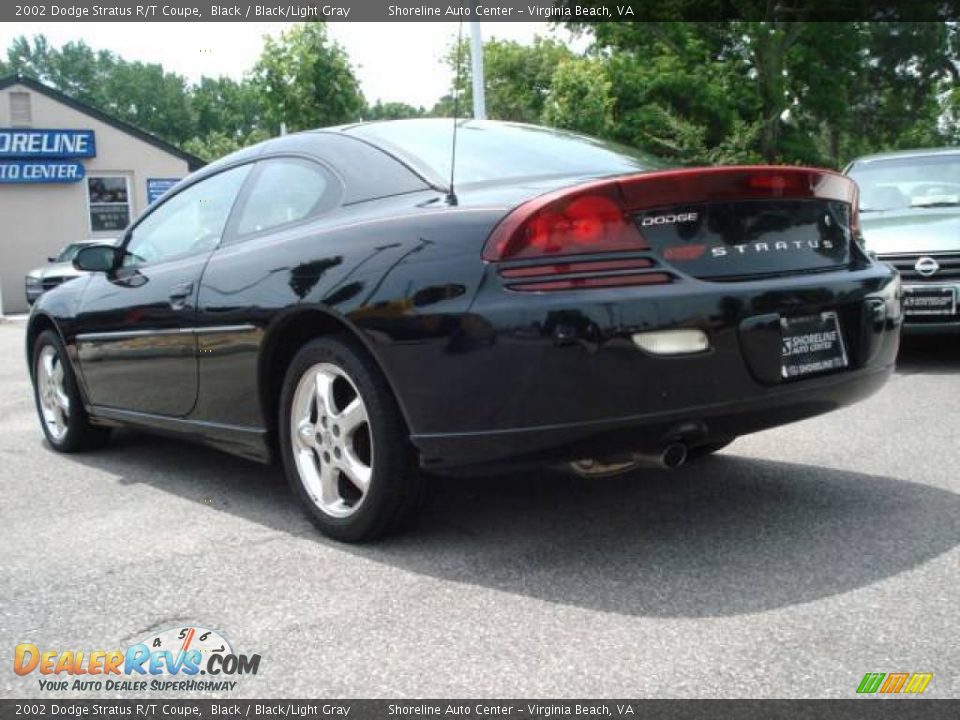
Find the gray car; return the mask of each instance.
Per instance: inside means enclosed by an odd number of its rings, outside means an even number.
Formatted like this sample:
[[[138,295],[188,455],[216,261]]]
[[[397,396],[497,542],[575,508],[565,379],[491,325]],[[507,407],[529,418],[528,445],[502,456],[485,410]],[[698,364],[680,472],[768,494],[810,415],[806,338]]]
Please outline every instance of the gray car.
[[[942,332],[959,331],[958,298],[960,291],[960,147],[896,152],[861,157],[849,165],[845,172],[858,183],[860,190],[860,217],[866,249],[900,270],[904,289],[905,332]]]
[[[115,239],[100,239],[83,240],[71,243],[62,248],[56,256],[48,258],[49,264],[32,270],[25,276],[25,290],[27,303],[31,305],[45,292],[61,284],[66,281],[85,274],[84,272],[74,268],[72,262],[78,251],[86,245],[116,243]]]

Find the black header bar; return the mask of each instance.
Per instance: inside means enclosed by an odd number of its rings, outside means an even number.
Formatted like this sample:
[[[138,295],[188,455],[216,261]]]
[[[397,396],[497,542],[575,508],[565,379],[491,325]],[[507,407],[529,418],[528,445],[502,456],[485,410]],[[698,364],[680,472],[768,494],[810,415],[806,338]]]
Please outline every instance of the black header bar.
[[[960,0],[777,0],[645,0],[507,0],[434,2],[430,0],[263,0],[237,2],[204,0],[147,3],[135,0],[66,0],[55,2],[48,0],[0,2],[0,22],[91,22],[130,21],[152,22],[217,21],[309,21],[350,22],[393,21],[406,22],[475,20],[486,22],[521,22],[538,21],[571,22],[722,21],[737,20],[780,22],[804,21],[939,21],[960,19]]]

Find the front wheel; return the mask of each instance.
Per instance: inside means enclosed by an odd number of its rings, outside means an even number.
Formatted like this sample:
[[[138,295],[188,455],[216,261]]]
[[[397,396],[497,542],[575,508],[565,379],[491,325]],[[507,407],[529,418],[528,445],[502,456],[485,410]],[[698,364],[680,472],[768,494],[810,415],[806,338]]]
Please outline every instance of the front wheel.
[[[397,528],[412,513],[421,495],[423,479],[416,468],[405,425],[387,383],[365,351],[354,342],[339,338],[322,338],[310,342],[296,354],[286,374],[280,406],[279,429],[281,450],[287,478],[315,525],[327,536],[346,542],[368,541]]]
[[[66,355],[66,351],[58,335],[52,330],[46,330],[39,335],[33,349],[33,380],[35,401],[43,433],[51,447],[60,452],[69,453],[95,448],[103,444],[109,437],[110,429],[91,425],[80,395],[76,377]]]

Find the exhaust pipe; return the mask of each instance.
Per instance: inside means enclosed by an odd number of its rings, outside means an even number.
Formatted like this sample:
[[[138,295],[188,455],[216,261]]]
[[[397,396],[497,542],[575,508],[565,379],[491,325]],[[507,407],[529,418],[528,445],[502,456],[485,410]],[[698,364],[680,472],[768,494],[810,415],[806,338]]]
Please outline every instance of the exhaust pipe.
[[[568,467],[582,477],[609,477],[625,473],[641,467],[668,469],[676,468],[684,464],[687,458],[687,445],[678,441],[667,445],[658,453],[651,454],[641,453],[632,453],[627,461],[619,460],[610,460],[586,459],[570,462]]]
[[[658,454],[651,454],[633,453],[632,458],[633,462],[639,466],[648,467],[665,468],[670,469],[679,467],[684,464],[687,458],[687,445],[678,441],[667,445]]]

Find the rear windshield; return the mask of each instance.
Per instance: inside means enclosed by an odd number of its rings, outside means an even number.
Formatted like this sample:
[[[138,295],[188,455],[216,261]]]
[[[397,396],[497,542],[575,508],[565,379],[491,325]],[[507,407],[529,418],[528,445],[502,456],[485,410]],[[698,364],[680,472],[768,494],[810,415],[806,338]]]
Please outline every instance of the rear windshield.
[[[459,184],[539,177],[573,175],[612,175],[657,169],[666,166],[659,159],[624,146],[562,131],[529,125],[470,120],[460,121],[457,131],[456,166],[455,182]],[[424,119],[373,123],[349,128],[347,132],[366,139],[427,169],[437,178],[448,180],[450,176],[453,119]]]
[[[846,173],[856,181],[860,189],[860,207],[863,212],[960,205],[960,153],[914,157],[894,158],[856,163]]]

